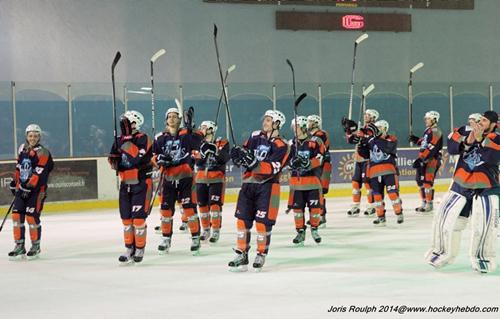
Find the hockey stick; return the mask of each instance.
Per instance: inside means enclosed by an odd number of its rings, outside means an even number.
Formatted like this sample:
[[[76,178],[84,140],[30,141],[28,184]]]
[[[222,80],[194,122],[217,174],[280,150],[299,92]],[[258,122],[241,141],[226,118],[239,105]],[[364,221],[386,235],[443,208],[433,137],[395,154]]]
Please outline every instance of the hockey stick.
[[[306,97],[301,95],[302,99],[298,101],[296,95],[296,88],[295,75],[294,68],[290,60],[286,58],[286,62],[289,66],[291,70],[292,74],[292,83],[293,89],[294,103],[293,107],[294,117],[294,127],[295,143],[295,149],[297,153],[298,151],[298,136],[297,125],[298,127],[297,118],[297,107],[301,100]]]
[[[413,93],[412,89],[413,81],[413,74],[418,70],[424,66],[424,62],[420,62],[414,66],[410,69],[409,79],[408,86],[408,102],[409,122],[409,136],[413,135],[413,121],[412,117],[413,109]],[[412,142],[410,142],[410,146],[414,146]]]
[[[219,99],[215,122],[215,123],[217,127],[219,115],[223,97],[223,96],[224,93],[222,91]],[[224,78],[224,88],[226,87],[228,75],[236,68],[236,65],[233,64],[227,69]]]
[[[1,232],[8,216],[10,213],[13,207],[15,200],[15,196],[14,199],[13,199],[7,212],[3,219],[3,220],[0,226],[0,232]]]
[[[354,45],[353,59],[352,63],[351,84],[350,91],[349,104],[348,117],[350,120],[352,116],[352,112],[353,92],[354,88],[355,70],[355,63],[356,59],[357,47],[361,42],[368,38],[368,34],[364,33],[359,37],[355,40]]]
[[[362,95],[360,106],[360,112],[359,116],[358,127],[361,127],[361,123],[363,115],[366,110],[366,99],[367,95],[371,93],[375,87],[375,85],[374,84],[370,84],[367,88],[363,90]]]
[[[115,68],[116,66],[121,57],[121,52],[117,51],[112,63],[111,69],[112,83],[112,95],[113,111],[114,133],[113,132],[114,138],[114,142],[117,148],[118,146],[118,139],[117,130],[116,117],[117,119],[116,112],[116,99],[115,78],[115,74],[114,76]],[[119,182],[118,177],[116,181],[117,185],[117,189],[119,185]],[[118,176],[118,170],[116,170],[116,176]]]
[[[236,145],[236,141],[234,135],[231,116],[229,107],[228,100],[225,88],[225,84],[223,76],[221,64],[220,60],[219,47],[218,49],[217,37],[218,29],[215,23],[214,25],[214,29],[213,33],[214,39],[214,43],[216,51],[216,55],[217,59],[220,78],[224,100],[224,102],[226,106],[226,110],[228,117],[228,122],[232,141],[233,145]]]
[[[161,49],[158,51],[151,57],[150,62],[150,71],[151,89],[150,94],[151,92],[151,102],[152,122],[152,136],[154,139],[155,133],[155,106],[154,85],[154,64],[157,59],[166,53],[166,49]]]

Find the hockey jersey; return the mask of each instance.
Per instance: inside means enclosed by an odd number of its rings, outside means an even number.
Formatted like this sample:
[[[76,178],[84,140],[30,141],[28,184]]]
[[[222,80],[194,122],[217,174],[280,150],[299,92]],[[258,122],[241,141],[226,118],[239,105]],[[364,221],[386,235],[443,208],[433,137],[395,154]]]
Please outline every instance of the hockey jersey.
[[[214,183],[223,183],[225,178],[226,164],[230,160],[229,145],[228,139],[219,138],[216,139],[215,144],[217,148],[217,153],[213,155],[203,158],[202,159],[198,151],[195,155],[197,172],[196,175],[196,182],[199,183],[209,184]]]
[[[144,179],[151,173],[152,169],[151,158],[152,160],[152,144],[151,140],[147,134],[133,130],[132,135],[122,136],[124,135],[119,136],[116,142],[112,146],[108,160],[112,162],[111,157],[115,156],[119,156],[120,160],[117,168],[121,183],[129,185],[138,184],[140,180]]]
[[[288,147],[285,141],[282,137],[274,137],[269,139],[265,133],[261,131],[256,131],[252,133],[251,137],[244,142],[243,147],[248,150],[252,151],[258,162],[257,166],[251,170],[245,169],[243,176],[243,183],[267,183],[265,182],[279,183],[281,172],[288,158]]]
[[[481,142],[474,141],[471,145],[467,145],[466,141],[471,129],[467,126],[463,126],[453,131],[448,137],[448,153],[452,155],[459,155],[459,157],[453,177],[454,182],[464,188],[471,189],[484,189],[495,188],[499,186],[498,180],[499,176],[500,152],[500,135],[495,132],[488,133]]]
[[[431,159],[436,158],[441,158],[441,151],[443,147],[443,142],[442,131],[437,127],[428,127],[424,132],[423,138],[422,136],[417,143],[420,147],[418,156],[424,163]]]
[[[380,136],[376,137],[371,137],[367,143],[370,154],[367,172],[367,178],[373,178],[386,175],[398,175],[398,172],[396,164],[397,152],[397,138],[391,135],[387,135],[384,137]]]
[[[20,184],[22,184],[36,191],[42,190],[46,189],[49,175],[53,168],[54,164],[51,154],[48,149],[39,144],[30,149],[26,144],[23,144],[19,147],[18,152],[15,176],[16,184],[16,188],[19,188]]]
[[[174,135],[167,131],[157,134],[153,146],[154,160],[156,163],[158,154],[169,155],[172,159],[172,166],[168,167],[165,169],[162,168],[165,180],[170,181],[180,180],[184,178],[193,177],[193,170],[195,162],[194,155],[198,151],[203,138],[202,132],[196,131],[192,131],[185,128],[182,128]]]
[[[331,162],[330,149],[330,141],[329,136],[327,132],[322,130],[319,130],[312,134],[312,137],[319,138],[323,143],[325,150],[324,159],[324,163],[329,163]]]
[[[325,157],[324,156],[326,149],[321,139],[309,137],[302,140],[298,140],[297,144],[298,148],[298,152],[296,151],[295,138],[290,142],[290,147],[289,162],[293,161],[297,157],[308,158],[310,161],[310,166],[306,169],[299,168],[299,169],[291,169],[290,188],[296,190],[302,190],[321,189],[321,177],[323,162]]]

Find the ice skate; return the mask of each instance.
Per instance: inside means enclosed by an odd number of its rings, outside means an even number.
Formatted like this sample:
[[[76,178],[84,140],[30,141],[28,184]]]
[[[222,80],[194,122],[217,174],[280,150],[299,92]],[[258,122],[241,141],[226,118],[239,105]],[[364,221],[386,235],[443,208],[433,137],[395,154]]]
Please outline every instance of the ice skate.
[[[27,254],[28,259],[34,259],[38,258],[41,251],[39,243],[34,243],[30,249]]]
[[[125,252],[121,255],[119,257],[119,262],[123,264],[126,264],[131,262],[132,261],[135,250],[135,248],[133,247],[131,248],[127,248]]]
[[[162,226],[155,226],[154,230],[156,234],[162,234],[161,227]]]
[[[206,228],[208,229],[203,229],[202,233],[200,237],[200,240],[203,241],[207,241],[210,237],[210,228]]]
[[[186,232],[188,228],[188,226],[187,222],[182,222],[179,228],[180,231]]]
[[[163,237],[162,236],[161,241],[158,247],[158,251],[160,255],[164,255],[168,253],[171,246],[171,237]]]
[[[355,217],[359,216],[360,212],[360,208],[357,206],[353,206],[347,213],[348,216],[351,217]]]
[[[192,239],[192,241],[190,249],[193,255],[199,255],[200,245],[200,237],[198,236],[193,236]]]
[[[322,239],[319,234],[317,228],[311,228],[311,235],[315,242],[318,244],[320,243]]]
[[[248,269],[248,265],[249,261],[248,260],[248,256],[247,252],[244,252],[237,249],[234,249],[235,254],[236,252],[236,256],[233,260],[228,263],[229,269],[230,271],[235,272],[246,272]]]
[[[371,216],[375,214],[375,208],[371,207],[367,208],[364,212],[364,215],[367,216]]]
[[[144,255],[145,250],[144,248],[136,249],[134,254],[133,259],[135,263],[139,263],[142,262]]]
[[[496,264],[494,260],[486,260],[478,259],[472,261],[472,266],[473,270],[479,273],[484,274],[491,272],[494,272],[496,269]]]
[[[298,229],[296,237],[293,239],[293,243],[297,246],[302,246],[304,245],[305,237],[305,230],[303,229],[299,230]]]
[[[15,245],[14,249],[10,252],[8,254],[10,260],[16,260],[23,259],[25,258],[26,250],[24,244],[25,243],[19,243]]]
[[[266,255],[264,254],[258,253],[254,261],[253,266],[255,272],[260,272],[262,269],[265,262],[265,259]]]
[[[397,216],[397,222],[398,224],[402,224],[404,221],[404,217],[402,213],[398,215]]]
[[[386,218],[384,217],[377,217],[373,222],[374,225],[380,227],[386,226]]]
[[[214,243],[218,242],[218,241],[220,237],[220,231],[218,230],[214,230],[209,240],[210,243]]]

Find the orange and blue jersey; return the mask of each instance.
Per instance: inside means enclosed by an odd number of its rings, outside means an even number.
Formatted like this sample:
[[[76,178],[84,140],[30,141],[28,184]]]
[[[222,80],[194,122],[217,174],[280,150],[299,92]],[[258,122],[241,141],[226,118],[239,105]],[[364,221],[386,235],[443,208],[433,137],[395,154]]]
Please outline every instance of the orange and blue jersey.
[[[129,185],[134,185],[145,179],[151,172],[152,168],[151,160],[152,158],[152,144],[151,140],[147,134],[134,130],[131,135],[123,136],[119,136],[117,140],[112,147],[110,154],[110,156],[120,156],[120,160],[117,168],[121,183]]]
[[[195,162],[194,158],[199,149],[201,143],[203,139],[202,133],[198,131],[194,131],[183,128],[175,134],[165,131],[156,135],[153,147],[154,159],[155,163],[159,154],[167,155],[172,158],[172,166],[168,167],[165,169],[162,168],[165,180],[170,181],[177,181],[186,178],[193,177],[193,170]]]
[[[217,138],[215,142],[217,149],[217,154],[201,158],[198,151],[195,155],[197,173],[196,174],[196,182],[204,184],[223,183],[225,179],[226,165],[230,158],[229,147],[229,143],[227,139],[221,138]]]
[[[15,176],[16,184],[16,188],[19,188],[20,184],[22,184],[36,191],[42,190],[46,189],[49,173],[52,171],[54,164],[51,154],[47,148],[39,144],[31,148],[26,144],[22,144],[18,150],[17,162]]]
[[[451,155],[459,155],[459,157],[453,177],[453,182],[464,188],[469,189],[489,189],[499,187],[499,183],[500,145],[500,136],[497,132],[492,132],[486,135],[481,142],[475,141],[470,145],[467,144],[467,138],[472,130],[466,126],[463,126],[453,131],[448,137],[448,153]]]
[[[442,132],[439,127],[434,126],[427,128],[424,132],[423,137],[419,139],[417,143],[420,147],[418,156],[424,163],[432,159],[437,158],[441,158],[441,151],[443,147],[443,139]]]
[[[261,131],[256,131],[252,133],[251,137],[244,142],[243,147],[248,150],[252,151],[258,162],[257,166],[251,170],[245,169],[243,176],[243,183],[256,183],[260,184],[268,182],[275,183],[279,183],[281,172],[288,158],[288,146],[283,138],[279,136],[273,137],[269,139],[265,133]]]
[[[291,171],[290,186],[292,190],[306,190],[321,189],[321,176],[325,152],[326,150],[325,146],[321,140],[312,137],[308,137],[297,141],[298,151],[296,151],[295,142],[295,138],[289,143],[291,144],[289,157],[289,161],[293,160],[297,157],[308,158],[310,161],[310,166],[306,169],[294,169]]]
[[[369,139],[367,144],[370,151],[370,157],[367,172],[367,178],[373,178],[388,175],[398,175],[398,172],[396,164],[397,152],[397,138],[391,135],[387,135],[384,137],[380,136],[376,137],[372,137]]]

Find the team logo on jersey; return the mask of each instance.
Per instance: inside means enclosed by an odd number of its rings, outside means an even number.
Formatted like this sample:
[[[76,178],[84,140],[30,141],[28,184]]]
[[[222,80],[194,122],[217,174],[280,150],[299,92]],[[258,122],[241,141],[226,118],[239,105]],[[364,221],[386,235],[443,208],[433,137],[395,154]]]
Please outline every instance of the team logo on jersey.
[[[127,155],[124,153],[122,153],[121,156],[121,166],[125,168],[129,168],[132,167],[132,163],[130,163],[130,161],[128,159]]]
[[[174,162],[178,162],[185,158],[187,158],[189,155],[184,148],[181,147],[180,140],[175,140],[173,141],[168,139],[162,149],[163,153],[167,153],[171,155]]]
[[[464,155],[463,159],[465,163],[466,163],[470,170],[472,170],[476,167],[481,165],[484,164],[484,161],[482,161],[481,156],[482,155],[477,152],[477,148],[474,148],[472,151]]]
[[[271,148],[270,146],[262,145],[258,145],[256,149],[254,150],[254,154],[258,161],[262,161],[265,160],[268,155]]]
[[[374,163],[379,163],[390,158],[390,155],[385,153],[381,150],[379,148],[376,144],[373,146],[373,150],[370,151],[370,161],[372,161]]]
[[[299,150],[298,152],[298,156],[302,158],[309,159],[310,157],[310,151],[308,150]]]
[[[32,175],[32,170],[31,161],[27,158],[26,158],[22,160],[22,161],[19,168],[20,170],[20,178],[21,182],[27,182],[30,178]]]
[[[422,151],[426,149],[428,145],[429,144],[427,140],[428,140],[428,134],[425,134],[422,139],[421,145],[420,147],[420,151]]]

